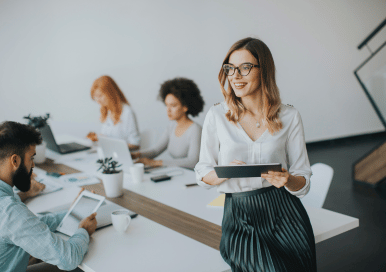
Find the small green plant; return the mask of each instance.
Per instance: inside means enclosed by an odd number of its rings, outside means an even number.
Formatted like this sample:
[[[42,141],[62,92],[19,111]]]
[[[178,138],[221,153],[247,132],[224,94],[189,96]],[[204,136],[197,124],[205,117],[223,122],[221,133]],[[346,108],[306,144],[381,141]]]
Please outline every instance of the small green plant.
[[[45,116],[37,116],[33,117],[30,113],[28,116],[24,116],[23,118],[28,120],[28,125],[30,125],[36,128],[37,129],[39,129],[43,127],[47,124],[47,120],[49,119],[50,115],[48,112]]]
[[[110,158],[100,159],[97,160],[97,163],[101,164],[101,165],[98,170],[104,169],[102,171],[103,174],[112,174],[121,172],[121,170],[119,170],[115,169],[119,167],[123,164],[118,165],[117,166],[118,162],[113,160],[111,156]]]

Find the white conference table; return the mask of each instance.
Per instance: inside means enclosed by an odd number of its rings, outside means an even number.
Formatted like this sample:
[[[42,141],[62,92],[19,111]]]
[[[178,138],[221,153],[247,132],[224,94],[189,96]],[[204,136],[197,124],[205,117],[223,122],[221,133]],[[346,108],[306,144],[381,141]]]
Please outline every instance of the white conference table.
[[[120,236],[111,226],[97,231],[93,236],[89,250],[81,266],[82,270],[98,272],[109,271],[138,271],[223,271],[229,269],[228,265],[223,261],[218,251],[212,248],[141,216],[133,220],[125,235]],[[124,188],[187,213],[221,226],[223,208],[206,207],[208,203],[220,195],[213,189],[208,190],[198,186],[187,188],[183,184],[195,183],[195,175],[193,171],[180,168],[184,175],[177,176],[168,181],[157,183],[152,182],[149,177],[155,173],[146,174],[142,182],[138,184],[131,183],[130,175],[125,173]],[[305,207],[309,215],[315,236],[316,243],[320,242],[359,226],[359,219],[323,209]],[[48,156],[64,164],[84,172],[95,173],[97,154],[86,151],[68,155],[62,155],[49,151]],[[47,202],[50,207],[63,205],[76,196],[79,188],[72,188],[36,198],[27,204],[33,212],[47,211]],[[161,169],[156,172],[165,172],[167,169]]]

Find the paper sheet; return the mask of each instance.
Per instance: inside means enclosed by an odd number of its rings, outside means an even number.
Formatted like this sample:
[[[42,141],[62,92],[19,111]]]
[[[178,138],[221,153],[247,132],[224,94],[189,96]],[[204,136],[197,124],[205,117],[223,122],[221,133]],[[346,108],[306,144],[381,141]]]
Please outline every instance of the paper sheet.
[[[222,194],[219,196],[207,205],[207,207],[220,207],[220,208],[224,207],[225,199],[225,194]]]

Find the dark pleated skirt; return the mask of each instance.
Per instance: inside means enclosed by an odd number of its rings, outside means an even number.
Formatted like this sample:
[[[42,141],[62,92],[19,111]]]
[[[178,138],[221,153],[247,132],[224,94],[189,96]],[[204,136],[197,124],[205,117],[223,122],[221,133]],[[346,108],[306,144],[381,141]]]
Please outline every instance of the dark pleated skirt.
[[[279,189],[273,186],[247,192],[226,194],[222,227],[222,236],[220,246],[220,252],[223,258],[230,266],[233,272],[256,272],[260,271],[269,272],[311,272],[316,271],[316,261],[315,240],[311,224],[307,213],[298,197],[292,195],[283,187]]]

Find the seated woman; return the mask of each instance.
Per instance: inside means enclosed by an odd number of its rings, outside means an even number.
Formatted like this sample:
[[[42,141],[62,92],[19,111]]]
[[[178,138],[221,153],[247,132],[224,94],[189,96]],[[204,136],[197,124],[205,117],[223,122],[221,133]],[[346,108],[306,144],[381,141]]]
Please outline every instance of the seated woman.
[[[191,80],[184,78],[176,78],[167,81],[162,84],[159,94],[159,98],[166,104],[168,118],[174,122],[170,122],[166,130],[155,147],[150,149],[132,153],[133,159],[140,157],[137,162],[141,162],[149,166],[178,166],[193,169],[199,159],[199,155],[201,138],[201,126],[190,119],[187,115],[196,116],[203,110],[204,102],[197,85]],[[172,158],[169,160],[152,160],[167,149]]]
[[[97,102],[101,107],[100,109],[101,113],[100,120],[102,123],[101,135],[109,137],[122,139],[126,141],[130,150],[135,150],[139,148],[140,140],[136,118],[134,112],[126,98],[113,79],[108,76],[102,76],[95,80],[91,88],[91,98]],[[91,131],[86,137],[93,141],[98,141],[97,133]]]

